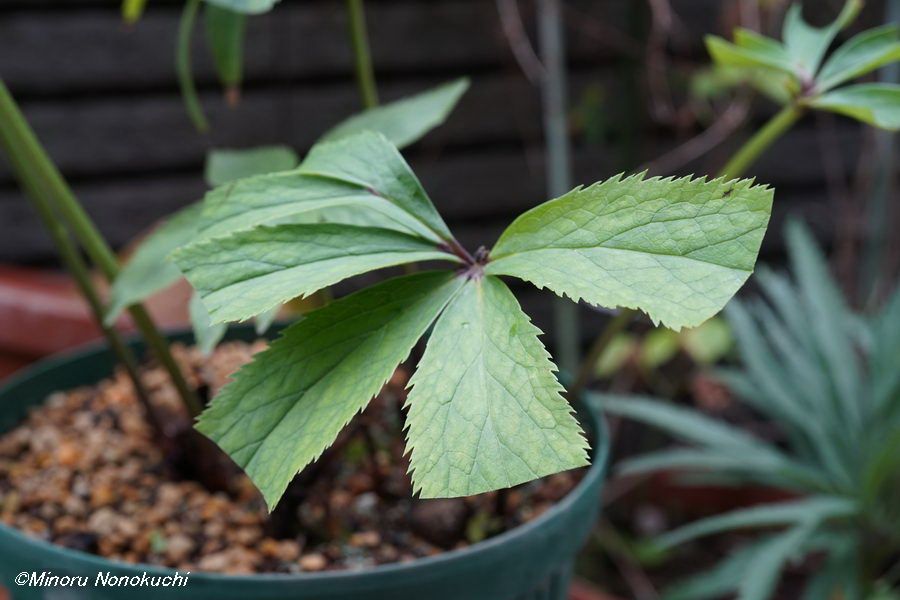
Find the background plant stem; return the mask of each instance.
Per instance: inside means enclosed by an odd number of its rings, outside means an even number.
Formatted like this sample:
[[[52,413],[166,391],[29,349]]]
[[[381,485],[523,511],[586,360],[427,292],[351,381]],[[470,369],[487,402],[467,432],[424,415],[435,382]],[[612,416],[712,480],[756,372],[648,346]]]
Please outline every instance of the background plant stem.
[[[51,208],[54,220],[61,218],[79,241],[92,261],[111,283],[119,272],[118,260],[77,200],[60,173],[40,144],[2,80],[0,80],[0,121],[7,137],[9,154],[16,156],[17,164],[29,165],[26,173],[36,181],[40,181],[43,196]],[[203,409],[201,403],[184,378],[169,349],[168,344],[158,331],[150,316],[142,306],[138,304],[129,307],[129,312],[148,345],[168,373],[186,408],[193,417]]]
[[[773,117],[769,122],[747,141],[719,172],[719,177],[736,178],[741,177],[749,167],[753,165],[762,153],[770,147],[772,143],[782,136],[802,115],[804,111],[802,107],[795,103],[786,106]]]
[[[366,27],[364,8],[362,0],[347,0],[347,8],[349,20],[350,36],[354,54],[355,64],[355,74],[363,106],[368,109],[378,106],[378,97]]]
[[[354,55],[354,61],[355,75],[362,104],[365,109],[376,108],[379,104],[377,88],[367,31],[363,0],[347,0],[347,8],[349,20],[349,33]],[[409,263],[402,266],[405,273],[410,274],[414,273],[419,269],[416,263]],[[325,304],[331,301],[330,290],[324,290],[330,296],[326,298]]]
[[[187,0],[184,7],[178,29],[175,66],[180,88],[187,112],[196,129],[202,133],[208,132],[209,126],[201,105],[193,78],[191,59],[191,44],[193,31],[200,5],[200,0]]]
[[[571,164],[569,148],[566,89],[565,41],[559,0],[539,0],[537,4],[540,48],[540,53],[544,68],[544,77],[541,83],[545,137],[545,150],[547,165],[547,190],[550,197],[559,197],[571,189]],[[563,372],[571,374],[579,367],[580,333],[577,304],[562,298],[556,298],[554,304],[554,323],[555,345],[559,364]]]
[[[150,424],[159,435],[166,435],[138,372],[137,360],[114,327],[105,326],[103,319],[104,311],[100,296],[91,280],[90,272],[65,228],[55,216],[41,189],[41,180],[29,173],[28,166],[16,153],[12,141],[15,136],[9,135],[6,121],[0,121],[0,141],[5,149],[15,172],[19,175],[19,182],[37,212],[55,247],[63,263],[71,274],[79,290],[87,302],[96,323],[109,343],[110,348],[130,378],[139,402],[144,406]]]
[[[42,196],[42,192],[26,182],[24,177],[22,183],[45,228],[50,235],[63,263],[74,279],[79,290],[87,302],[95,322],[106,338],[111,350],[130,378],[138,400],[144,408],[149,423],[158,436],[168,436],[140,378],[137,360],[114,327],[105,325],[104,320],[104,308],[99,294],[92,283],[89,270],[65,228],[53,215],[52,210]],[[16,165],[16,170],[23,173],[23,165]]]

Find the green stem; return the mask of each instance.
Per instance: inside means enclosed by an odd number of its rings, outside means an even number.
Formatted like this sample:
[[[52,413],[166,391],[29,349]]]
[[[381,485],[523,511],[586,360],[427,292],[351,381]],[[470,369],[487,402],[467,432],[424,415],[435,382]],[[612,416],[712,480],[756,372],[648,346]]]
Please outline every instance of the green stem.
[[[349,19],[349,32],[354,55],[354,67],[360,98],[365,109],[376,108],[379,103],[376,83],[368,38],[364,8],[362,0],[347,0],[347,8]],[[411,274],[419,271],[416,263],[409,263],[402,266],[405,274]]]
[[[364,8],[362,0],[347,0],[347,7],[349,19],[349,28],[355,63],[355,73],[363,106],[367,109],[376,107],[379,103],[366,27]]]
[[[762,153],[767,149],[779,138],[803,115],[804,109],[801,105],[794,103],[786,106],[773,117],[767,124],[748,140],[719,172],[719,177],[736,178],[741,177],[749,167],[753,165]]]
[[[577,376],[569,391],[572,397],[577,398],[587,387],[591,382],[595,373],[597,363],[612,340],[627,326],[638,312],[628,308],[622,308],[615,317],[610,320],[601,333],[595,340],[582,363]]]
[[[54,214],[63,219],[79,241],[92,261],[111,283],[119,272],[118,260],[82,207],[49,157],[28,124],[2,80],[0,80],[0,122],[8,135],[9,153],[15,155],[20,164],[27,164],[35,180],[40,181],[44,194]],[[167,371],[187,410],[193,417],[201,412],[203,406],[184,378],[183,374],[172,356],[166,341],[160,334],[143,306],[137,304],[128,308],[136,325],[150,348]]]
[[[571,189],[571,165],[568,135],[565,57],[565,41],[559,0],[540,0],[537,5],[541,58],[545,68],[545,76],[541,84],[545,138],[545,152],[547,163],[547,187],[550,197],[559,197]],[[561,370],[570,375],[578,368],[580,349],[580,330],[577,304],[562,298],[554,298],[553,315],[555,345]]]
[[[202,133],[208,132],[209,127],[195,85],[192,72],[191,57],[191,48],[192,34],[200,4],[200,0],[187,0],[184,7],[178,29],[176,52],[176,71],[184,103],[189,117],[197,130]]]
[[[63,263],[74,279],[79,290],[87,303],[95,322],[107,340],[114,355],[123,366],[133,385],[137,398],[144,408],[151,426],[160,435],[166,435],[139,375],[137,360],[116,330],[104,324],[104,309],[100,297],[91,280],[89,270],[62,223],[56,219],[41,187],[41,180],[29,172],[28,165],[18,156],[12,143],[13,137],[5,126],[7,123],[0,121],[0,141],[3,145],[18,176],[23,190],[35,208],[42,223],[52,239]]]

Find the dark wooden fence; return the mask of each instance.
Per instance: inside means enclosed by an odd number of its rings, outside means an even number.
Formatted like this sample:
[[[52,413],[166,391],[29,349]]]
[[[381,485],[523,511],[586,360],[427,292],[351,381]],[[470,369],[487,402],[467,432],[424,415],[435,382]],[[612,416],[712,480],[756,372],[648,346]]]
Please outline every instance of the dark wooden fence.
[[[130,31],[121,25],[117,2],[96,0],[0,0],[0,73],[22,104],[34,127],[111,243],[120,247],[165,214],[202,196],[201,170],[206,149],[284,143],[304,151],[321,132],[358,108],[342,1],[284,0],[272,14],[251,19],[247,38],[246,83],[240,105],[233,110],[225,106],[199,33],[195,41],[196,75],[213,133],[202,137],[191,128],[175,83],[173,46],[181,5],[170,0],[151,0],[145,17]],[[392,99],[462,75],[472,76],[473,86],[450,121],[407,154],[434,200],[467,245],[490,244],[502,227],[518,212],[545,199],[539,97],[513,60],[493,0],[372,0],[367,4],[375,62],[383,99]],[[696,127],[677,132],[648,118],[645,59],[646,3],[638,0],[566,1],[570,54],[571,100],[576,109],[595,95],[602,100],[587,117],[601,128],[591,141],[578,129],[586,111],[573,112],[575,182],[588,182],[637,167],[698,132]],[[806,120],[755,167],[753,175],[777,188],[777,212],[764,251],[768,259],[780,254],[779,226],[787,213],[804,213],[827,235],[832,206],[825,184],[822,129],[815,119]],[[0,261],[34,264],[53,263],[52,246],[15,186],[8,169],[0,163]],[[668,68],[679,72],[704,61],[702,33],[730,29],[729,14],[735,3],[725,0],[678,0],[673,3],[681,28],[669,47]],[[852,172],[865,141],[858,125],[836,118],[829,126],[831,156]],[[725,143],[726,149],[680,168],[680,172],[713,172],[737,139]],[[519,3],[528,28],[532,27],[533,7],[526,0]],[[881,2],[869,2],[867,21],[879,20]]]

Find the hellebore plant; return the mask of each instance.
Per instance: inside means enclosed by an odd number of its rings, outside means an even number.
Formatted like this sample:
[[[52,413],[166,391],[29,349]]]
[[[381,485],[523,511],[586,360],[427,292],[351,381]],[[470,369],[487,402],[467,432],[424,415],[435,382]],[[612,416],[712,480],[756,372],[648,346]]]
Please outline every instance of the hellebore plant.
[[[738,550],[714,569],[675,588],[667,598],[701,600],[737,593],[745,600],[766,600],[775,590],[781,570],[793,559],[813,554],[824,555],[824,561],[809,580],[803,599],[844,598],[848,600],[874,598],[878,589],[893,589],[896,598],[900,565],[900,365],[900,287],[875,314],[857,314],[848,307],[810,234],[795,222],[787,233],[795,280],[763,269],[756,277],[765,298],[732,302],[725,311],[740,347],[741,369],[720,370],[720,378],[741,400],[783,431],[783,443],[768,442],[735,427],[669,403],[642,398],[601,395],[598,400],[605,410],[661,428],[689,445],[636,457],[620,465],[623,472],[637,474],[676,469],[695,475],[784,489],[798,496],[793,500],[765,504],[703,519],[663,535],[662,544],[669,546],[712,534],[750,528],[781,528]]]
[[[498,489],[587,464],[587,444],[536,330],[500,276],[514,276],[579,301],[644,310],[653,320],[674,328],[698,325],[719,311],[751,274],[770,215],[773,191],[746,181],[621,177],[579,188],[524,213],[509,226],[491,250],[466,251],[456,240],[394,144],[382,133],[366,130],[318,142],[297,169],[238,180],[210,192],[199,209],[202,220],[187,244],[173,253],[172,260],[195,288],[214,324],[251,319],[293,298],[307,296],[354,275],[412,262],[441,261],[448,267],[394,278],[335,301],[287,328],[281,337],[234,376],[203,414],[196,426],[241,465],[273,508],[294,475],[328,448],[344,425],[370,401],[419,340],[432,328],[408,398],[407,428],[414,488],[423,497],[463,496]]]
[[[106,323],[114,323],[123,310],[163,290],[182,277],[180,270],[166,258],[173,250],[195,239],[203,219],[201,202],[178,210],[144,240],[113,283]],[[403,99],[363,111],[338,124],[323,135],[323,140],[332,140],[364,130],[378,131],[398,147],[402,148],[419,140],[432,129],[443,123],[468,87],[468,80],[460,79]],[[270,146],[237,151],[219,150],[211,152],[207,160],[206,179],[211,186],[218,187],[243,177],[293,169],[300,162],[292,149],[280,146]],[[189,310],[197,344],[206,352],[211,351],[225,333],[225,325],[210,323],[204,306],[195,293],[190,302]],[[279,305],[255,318],[258,333],[265,332],[279,311]],[[274,200],[272,211],[285,211],[289,215],[294,210],[289,207],[278,207]],[[316,214],[308,213],[306,218],[316,220]]]
[[[789,9],[784,23],[781,42],[742,28],[734,30],[734,44],[716,36],[707,36],[706,44],[717,68],[743,75],[745,80],[781,105],[782,109],[733,157],[723,171],[731,175],[745,171],[774,140],[782,135],[809,110],[821,110],[835,112],[883,129],[900,130],[900,85],[885,83],[844,84],[900,59],[900,27],[894,23],[859,33],[826,57],[827,52],[837,35],[855,19],[862,5],[861,0],[848,0],[838,18],[829,27],[814,28],[803,21],[800,3],[793,4]]]

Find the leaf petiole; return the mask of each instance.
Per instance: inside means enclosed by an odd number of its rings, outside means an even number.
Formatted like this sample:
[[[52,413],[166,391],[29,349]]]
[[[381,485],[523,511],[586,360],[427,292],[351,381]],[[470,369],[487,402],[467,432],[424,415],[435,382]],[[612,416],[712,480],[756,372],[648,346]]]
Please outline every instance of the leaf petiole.
[[[473,266],[478,262],[475,257],[464,248],[455,238],[451,238],[451,239],[438,245],[438,248],[443,251],[451,254],[459,258],[466,266]]]

